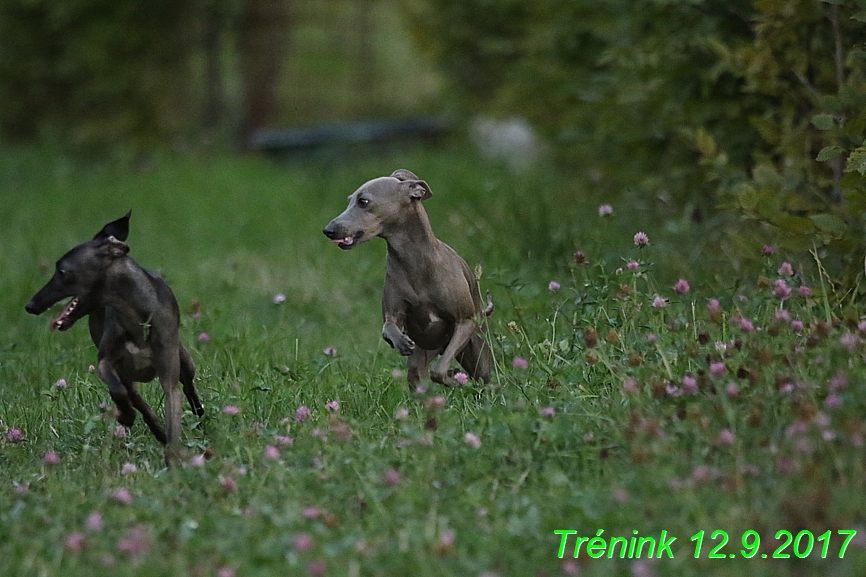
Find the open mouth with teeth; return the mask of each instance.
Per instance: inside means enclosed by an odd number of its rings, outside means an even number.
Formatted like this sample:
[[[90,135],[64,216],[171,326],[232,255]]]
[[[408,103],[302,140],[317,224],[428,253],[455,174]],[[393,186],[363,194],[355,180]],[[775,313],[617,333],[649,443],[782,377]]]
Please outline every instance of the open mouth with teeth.
[[[50,331],[61,330],[65,330],[71,327],[77,319],[71,318],[73,313],[79,305],[79,297],[73,297],[64,306],[60,314],[51,320],[50,325]]]
[[[346,250],[350,249],[357,245],[360,239],[363,235],[363,230],[353,235],[349,235],[343,238],[331,239],[331,242],[337,243],[339,248]]]

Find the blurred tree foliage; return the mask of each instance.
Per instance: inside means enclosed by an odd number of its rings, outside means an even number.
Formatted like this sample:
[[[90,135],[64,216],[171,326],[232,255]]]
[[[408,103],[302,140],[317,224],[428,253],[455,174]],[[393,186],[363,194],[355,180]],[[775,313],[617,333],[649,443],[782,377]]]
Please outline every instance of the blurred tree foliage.
[[[526,117],[545,137],[562,163],[594,175],[599,185],[612,191],[642,183],[651,188],[697,171],[698,152],[694,145],[695,127],[707,126],[732,148],[731,154],[744,161],[759,134],[740,111],[759,111],[757,97],[738,102],[740,81],[720,67],[713,41],[725,44],[750,38],[751,1],[739,0],[724,3],[696,0],[540,0],[530,3],[517,0],[469,0],[455,4],[446,0],[407,0],[410,14],[417,20],[416,39],[434,54],[471,107],[497,115]]]
[[[797,249],[815,242],[844,249],[862,264],[863,234],[866,205],[864,139],[866,116],[866,0],[537,0],[531,3],[520,0],[403,0],[418,43],[436,58],[469,111],[528,118],[547,141],[560,163],[588,176],[594,188],[613,195],[632,188],[637,194],[670,200],[672,207],[733,208],[739,215],[731,240],[752,248],[761,236]]]
[[[55,143],[73,152],[140,152],[170,144],[235,141],[244,147],[255,130],[290,124],[341,121],[428,113],[439,101],[439,77],[413,47],[393,0],[199,0],[194,2],[79,0],[5,0],[0,3],[0,141],[20,140]],[[412,75],[413,91],[405,91],[405,78]]]
[[[749,165],[739,166],[726,157],[723,142],[709,133],[697,133],[704,163],[727,204],[745,216],[744,228],[758,224],[781,232],[785,246],[802,249],[817,245],[839,249],[835,254],[850,262],[862,273],[866,195],[866,38],[866,0],[799,1],[758,0],[753,21],[754,35],[749,41],[716,46],[721,66],[742,81],[741,93],[765,99],[768,104],[747,117],[761,136],[751,153]]]
[[[182,130],[189,118],[189,64],[191,3],[162,0],[149,1],[71,0],[56,2],[45,0],[4,0],[0,6],[0,130],[6,139],[37,137],[84,146],[128,138],[138,145],[151,145]]]

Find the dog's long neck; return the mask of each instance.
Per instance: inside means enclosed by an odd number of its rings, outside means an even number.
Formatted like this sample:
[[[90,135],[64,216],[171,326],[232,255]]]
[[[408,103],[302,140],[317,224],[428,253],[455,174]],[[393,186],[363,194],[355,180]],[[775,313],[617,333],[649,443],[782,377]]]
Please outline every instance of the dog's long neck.
[[[393,258],[407,269],[422,266],[435,258],[439,242],[434,234],[427,215],[419,201],[413,204],[414,210],[408,212],[398,227],[394,227],[383,236],[387,243],[389,257]]]

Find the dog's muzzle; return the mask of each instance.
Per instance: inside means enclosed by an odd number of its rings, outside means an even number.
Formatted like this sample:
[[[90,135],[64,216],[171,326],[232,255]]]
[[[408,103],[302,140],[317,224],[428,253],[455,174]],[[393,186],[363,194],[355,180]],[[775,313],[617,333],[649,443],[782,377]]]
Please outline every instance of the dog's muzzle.
[[[337,243],[340,249],[347,250],[352,248],[356,245],[363,235],[363,231],[360,231],[354,234],[347,234],[343,227],[338,227],[332,222],[322,231],[332,242]]]

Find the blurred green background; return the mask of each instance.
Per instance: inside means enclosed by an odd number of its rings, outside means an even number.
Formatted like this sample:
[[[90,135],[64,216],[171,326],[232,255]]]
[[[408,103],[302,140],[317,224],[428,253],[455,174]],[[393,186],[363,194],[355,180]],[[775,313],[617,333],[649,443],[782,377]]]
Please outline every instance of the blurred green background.
[[[866,108],[866,2],[862,0],[603,0],[464,0],[201,0],[191,3],[93,0],[46,1],[8,0],[0,5],[0,152],[29,153],[82,166],[123,166],[132,172],[154,170],[166,155],[237,157],[240,152],[263,149],[261,137],[300,127],[336,127],[327,146],[280,149],[280,157],[326,171],[384,153],[383,142],[345,139],[354,122],[379,126],[396,121],[433,119],[447,130],[436,139],[406,128],[395,149],[424,140],[427,155],[460,148],[480,150],[479,174],[490,161],[523,175],[528,187],[514,186],[496,200],[536,219],[534,237],[516,239],[539,256],[559,255],[573,240],[573,226],[563,220],[562,208],[581,202],[615,204],[619,214],[641,215],[681,243],[684,229],[712,244],[713,255],[736,267],[747,266],[764,243],[795,252],[817,247],[840,285],[857,286],[862,275]],[[682,243],[686,266],[700,264],[708,255],[698,253]],[[5,174],[2,195],[13,202],[11,174]],[[396,166],[378,166],[367,176],[388,173]],[[300,134],[302,143],[312,144],[310,132]]]

